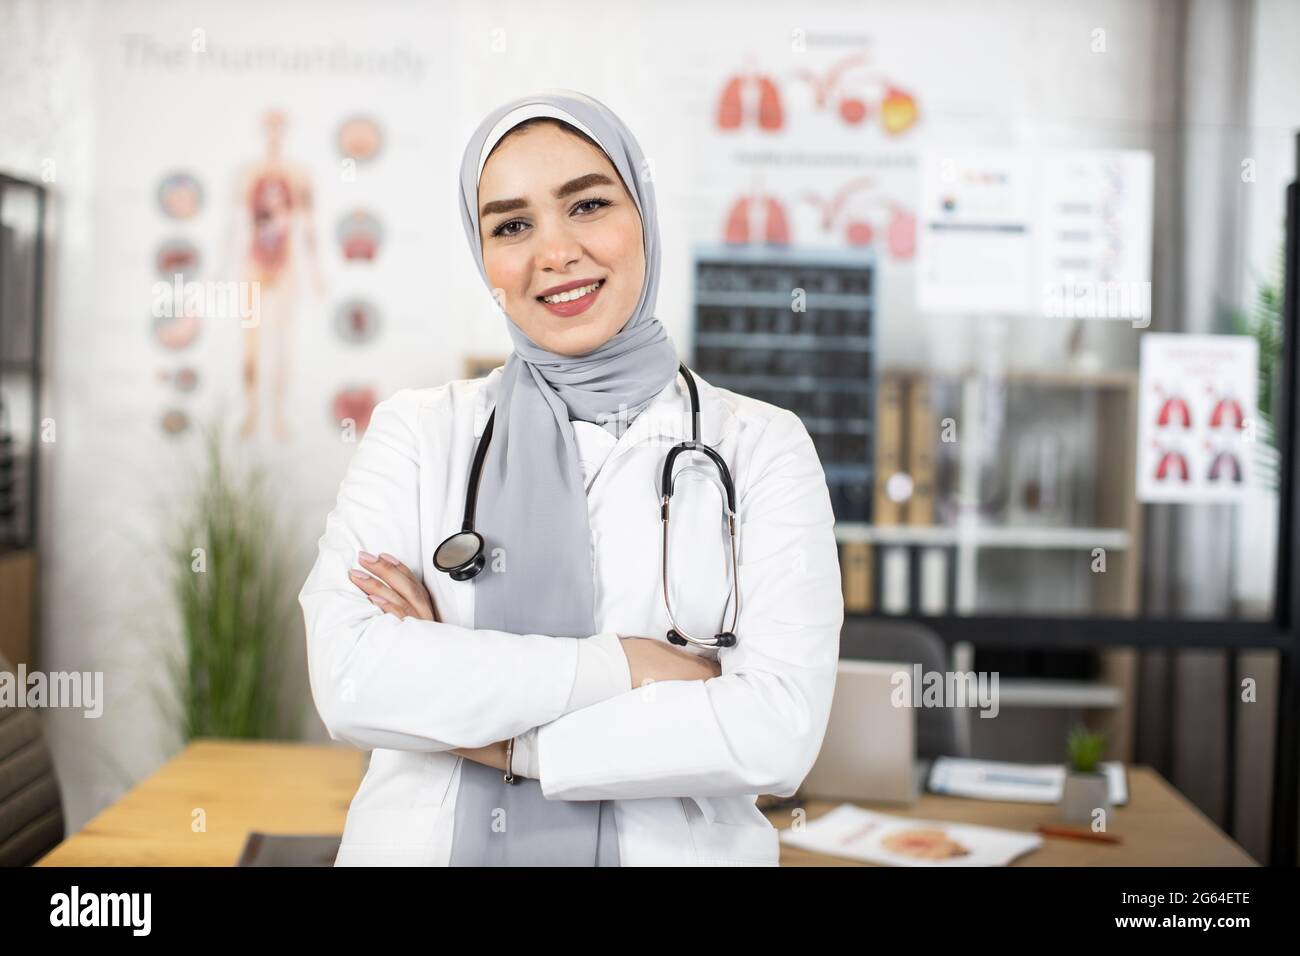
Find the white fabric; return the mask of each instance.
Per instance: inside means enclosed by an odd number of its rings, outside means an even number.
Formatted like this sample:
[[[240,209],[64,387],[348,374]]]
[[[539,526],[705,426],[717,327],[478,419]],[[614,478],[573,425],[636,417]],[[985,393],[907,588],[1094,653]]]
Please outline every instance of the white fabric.
[[[664,638],[668,627],[660,575],[659,481],[664,455],[672,444],[689,436],[688,395],[679,375],[608,449],[591,443],[603,429],[579,427],[595,556],[596,637],[550,639],[472,628],[474,587],[432,570],[432,551],[460,525],[470,457],[493,404],[500,368],[485,378],[399,392],[379,404],[348,468],[319,545],[318,559],[299,595],[307,626],[309,676],[315,704],[331,737],[375,752],[350,809],[336,865],[447,864],[461,760],[446,751],[525,736],[525,757],[548,799],[614,799],[622,865],[775,865],[780,851],[776,832],[753,804],[758,793],[792,795],[811,767],[822,742],[834,687],[843,605],[831,507],[823,471],[803,423],[791,412],[712,386],[699,376],[702,437],[725,458],[738,487],[741,604],[737,647],[702,652],[721,660],[722,676],[706,681],[668,681],[620,692],[611,662],[612,635]],[[716,633],[729,590],[720,490],[714,467],[701,457],[682,456],[672,507],[673,607],[688,632]],[[443,621],[399,620],[378,610],[347,578],[360,550],[390,552],[423,576]]]
[[[493,148],[504,134],[524,120],[544,116],[560,119],[579,129],[608,153],[605,143],[587,126],[567,111],[551,105],[530,103],[506,114],[492,129],[486,139],[479,155],[477,177],[476,182],[481,179],[482,170]]]

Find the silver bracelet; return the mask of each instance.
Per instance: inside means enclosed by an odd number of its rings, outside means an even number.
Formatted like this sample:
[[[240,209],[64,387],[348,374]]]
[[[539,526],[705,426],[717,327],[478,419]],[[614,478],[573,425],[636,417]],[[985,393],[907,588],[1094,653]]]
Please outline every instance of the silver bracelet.
[[[512,772],[513,749],[514,749],[515,738],[512,736],[508,742],[507,747],[507,765],[504,776],[504,781],[508,784],[515,784],[518,782]]]

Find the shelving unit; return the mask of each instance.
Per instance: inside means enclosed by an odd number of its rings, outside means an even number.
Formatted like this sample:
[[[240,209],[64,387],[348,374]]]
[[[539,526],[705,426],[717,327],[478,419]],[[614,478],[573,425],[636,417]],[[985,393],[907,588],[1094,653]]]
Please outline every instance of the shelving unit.
[[[935,548],[945,549],[952,563],[949,613],[958,616],[996,616],[1037,612],[1045,616],[1130,616],[1137,613],[1141,539],[1140,510],[1135,495],[1136,376],[1130,373],[1011,373],[1002,381],[1005,410],[1002,435],[1019,436],[1034,426],[1024,420],[1060,409],[1073,410],[1074,421],[1050,422],[1064,433],[1073,424],[1077,444],[1075,470],[1104,453],[1104,466],[1089,469],[1089,480],[1080,482],[1074,500],[1057,514],[1071,522],[1026,521],[1014,506],[1015,487],[1005,492],[1000,505],[989,505],[987,462],[1012,460],[1015,455],[983,433],[990,384],[972,372],[945,383],[957,402],[943,412],[959,423],[958,440],[939,454],[945,458],[947,483],[939,492],[948,523],[883,525],[859,522],[837,522],[836,533],[839,542],[865,542],[875,547],[873,594],[882,595],[881,567],[890,551],[905,551],[914,574],[917,554]],[[1044,708],[1085,713],[1088,723],[1112,734],[1112,756],[1126,760],[1132,752],[1136,655],[1126,648],[1099,651],[1097,680],[1008,679],[1001,684],[1007,706]],[[961,657],[982,667],[970,647],[959,647]],[[1105,572],[1093,572],[1098,548],[1104,553]]]
[[[956,588],[951,612],[960,615],[1001,613],[1008,609],[989,605],[990,582],[986,564],[996,552],[1020,552],[1041,558],[1044,552],[1078,556],[1091,584],[1087,605],[1055,608],[1060,613],[1120,615],[1136,613],[1140,510],[1135,495],[1135,465],[1136,377],[1130,374],[1009,374],[1004,381],[1008,392],[1024,392],[1023,403],[1038,408],[1048,403],[1042,393],[1055,393],[1081,412],[1075,424],[1078,457],[1094,459],[1104,447],[1105,467],[1089,471],[1068,517],[1090,517],[1088,524],[1017,520],[1009,506],[990,513],[987,490],[980,485],[984,460],[1011,457],[1005,448],[990,449],[983,431],[985,392],[980,379],[972,373],[956,381],[960,407],[944,410],[960,425],[949,459],[947,488],[940,488],[941,509],[951,513],[950,524],[878,524],[837,521],[836,534],[840,542],[864,542],[883,548],[951,548],[956,560]],[[1105,572],[1091,572],[1096,548],[1105,551]],[[1008,415],[1006,433],[1022,433],[1025,429]]]
[[[693,338],[695,367],[714,384],[790,409],[800,416],[816,446],[831,493],[838,541],[872,545],[871,588],[878,609],[883,598],[882,565],[889,556],[909,569],[910,582],[899,615],[928,614],[917,581],[926,552],[941,549],[943,613],[958,616],[995,616],[1033,611],[1050,617],[1136,614],[1141,536],[1135,490],[1136,377],[1131,373],[1015,372],[1000,380],[1001,394],[973,371],[947,380],[928,374],[935,409],[946,394],[951,402],[943,413],[959,423],[959,441],[935,451],[935,497],[941,506],[933,524],[884,524],[872,519],[881,480],[877,388],[881,373],[876,352],[876,269],[870,252],[714,245],[696,248]],[[1058,515],[1026,514],[1012,475],[993,475],[1006,486],[1001,507],[988,501],[989,462],[1014,458],[1002,441],[1030,418],[1055,411],[1070,418],[1077,432],[1076,459],[1060,465],[1071,474],[1087,475]],[[1097,680],[1009,679],[1010,706],[1087,710],[1090,722],[1112,731],[1112,755],[1124,759],[1131,755],[1136,657],[1130,650],[1100,651]],[[990,400],[1006,401],[1002,434],[984,434]],[[972,646],[957,644],[953,659],[978,666]],[[1105,466],[1084,465],[1084,455],[1106,454]],[[803,290],[805,311],[793,309],[793,290]],[[1098,548],[1104,553],[1105,572],[1091,570]],[[1064,432],[1064,424],[1040,422],[1039,429]],[[890,607],[901,600],[895,588]]]
[[[836,515],[841,521],[869,521],[873,481],[872,432],[874,406],[875,259],[869,251],[809,250],[780,247],[711,245],[696,248],[693,316],[694,367],[711,383],[795,411],[807,427],[824,467]]]

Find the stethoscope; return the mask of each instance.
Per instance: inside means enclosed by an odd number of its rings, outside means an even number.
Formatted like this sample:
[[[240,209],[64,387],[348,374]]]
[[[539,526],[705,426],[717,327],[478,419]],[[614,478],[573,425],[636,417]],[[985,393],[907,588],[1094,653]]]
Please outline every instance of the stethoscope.
[[[692,411],[692,438],[675,445],[668,453],[664,463],[661,482],[662,562],[663,595],[671,627],[666,636],[668,641],[679,646],[690,644],[708,647],[733,647],[737,642],[735,629],[740,603],[737,568],[736,511],[734,486],[728,467],[718,452],[699,439],[700,408],[696,382],[684,364],[678,366],[687,383]],[[669,511],[674,482],[673,468],[678,455],[687,451],[699,452],[711,459],[718,469],[725,493],[725,502],[730,549],[732,613],[730,627],[710,639],[694,638],[678,624],[672,611],[669,594]],[[484,538],[474,529],[477,492],[482,466],[491,437],[495,415],[495,407],[487,422],[474,457],[469,478],[462,529],[444,540],[435,551],[433,561],[435,567],[458,582],[475,578],[486,565]]]

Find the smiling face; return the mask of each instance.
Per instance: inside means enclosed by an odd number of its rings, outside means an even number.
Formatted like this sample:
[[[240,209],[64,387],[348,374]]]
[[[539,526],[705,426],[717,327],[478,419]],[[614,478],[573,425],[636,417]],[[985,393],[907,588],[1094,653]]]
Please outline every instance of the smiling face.
[[[486,274],[510,318],[538,347],[567,356],[587,355],[617,334],[631,317],[644,283],[645,261],[641,219],[634,202],[607,156],[592,144],[548,121],[510,134],[500,141],[486,162],[479,184],[480,238]]]

